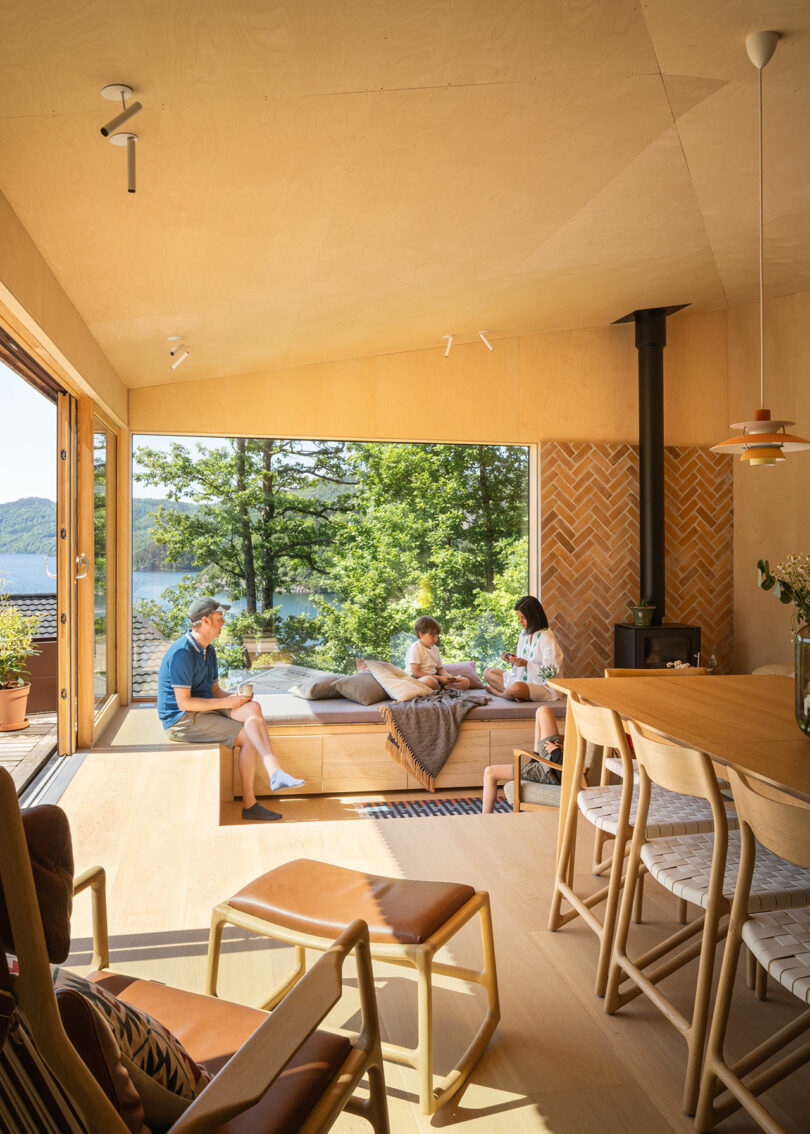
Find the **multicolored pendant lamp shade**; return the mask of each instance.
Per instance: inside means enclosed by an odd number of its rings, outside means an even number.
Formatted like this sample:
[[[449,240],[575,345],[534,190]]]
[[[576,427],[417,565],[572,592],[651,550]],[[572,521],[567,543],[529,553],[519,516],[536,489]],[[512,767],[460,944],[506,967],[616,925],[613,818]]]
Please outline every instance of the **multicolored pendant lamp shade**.
[[[786,459],[785,453],[810,448],[810,441],[786,432],[786,427],[794,425],[793,421],[771,419],[770,410],[765,408],[764,387],[764,275],[763,204],[763,126],[762,103],[762,71],[774,53],[779,36],[775,31],[759,31],[748,36],[746,40],[747,54],[758,71],[759,91],[759,282],[760,318],[760,409],[756,410],[754,420],[732,424],[731,428],[740,433],[711,447],[713,452],[741,454],[741,459],[752,465],[773,465]]]

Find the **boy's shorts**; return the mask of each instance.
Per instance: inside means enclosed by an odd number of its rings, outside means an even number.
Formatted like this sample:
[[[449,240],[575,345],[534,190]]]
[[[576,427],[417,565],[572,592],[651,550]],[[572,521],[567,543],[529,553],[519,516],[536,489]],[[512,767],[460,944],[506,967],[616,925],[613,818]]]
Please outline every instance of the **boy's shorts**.
[[[185,712],[167,731],[170,740],[182,743],[216,743],[232,748],[235,741],[244,726],[242,722],[232,719],[230,709]]]
[[[533,782],[551,784],[559,786],[561,782],[561,773],[548,768],[533,758],[521,771],[522,778]],[[541,754],[547,758],[551,758],[545,750],[545,741],[552,741],[560,750],[560,765],[562,761],[562,747],[564,743],[564,739],[559,733],[542,738],[541,743],[543,750]]]

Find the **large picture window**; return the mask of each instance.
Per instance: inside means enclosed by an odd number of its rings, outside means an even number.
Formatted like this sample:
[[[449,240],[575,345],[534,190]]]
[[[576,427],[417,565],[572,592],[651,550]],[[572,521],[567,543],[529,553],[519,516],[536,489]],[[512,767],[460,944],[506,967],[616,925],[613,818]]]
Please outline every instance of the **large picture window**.
[[[489,664],[514,637],[513,602],[528,591],[528,449],[517,446],[339,442],[243,438],[203,439],[136,436],[133,440],[134,463],[133,538],[133,696],[154,696],[156,668],[165,645],[186,629],[185,612],[196,594],[214,594],[233,604],[226,631],[216,645],[221,670],[289,663],[349,672],[358,656],[383,658],[402,664],[417,616],[429,613],[441,623],[443,657]]]

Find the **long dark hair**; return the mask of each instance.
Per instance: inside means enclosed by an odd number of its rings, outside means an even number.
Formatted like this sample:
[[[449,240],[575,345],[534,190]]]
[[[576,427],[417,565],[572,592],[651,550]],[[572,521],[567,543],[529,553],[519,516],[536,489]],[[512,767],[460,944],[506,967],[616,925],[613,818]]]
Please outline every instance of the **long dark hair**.
[[[549,625],[548,619],[542,605],[536,597],[530,595],[520,598],[516,603],[514,609],[523,614],[526,620],[526,633],[531,634],[547,629]]]

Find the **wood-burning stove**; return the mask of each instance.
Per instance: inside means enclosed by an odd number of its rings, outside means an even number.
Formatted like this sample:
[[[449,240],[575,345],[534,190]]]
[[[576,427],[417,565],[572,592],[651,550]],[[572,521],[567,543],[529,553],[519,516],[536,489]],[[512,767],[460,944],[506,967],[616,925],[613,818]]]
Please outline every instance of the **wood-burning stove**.
[[[614,663],[617,668],[663,668],[676,661],[698,666],[701,644],[700,627],[672,623],[639,628],[630,624],[614,624]]]

